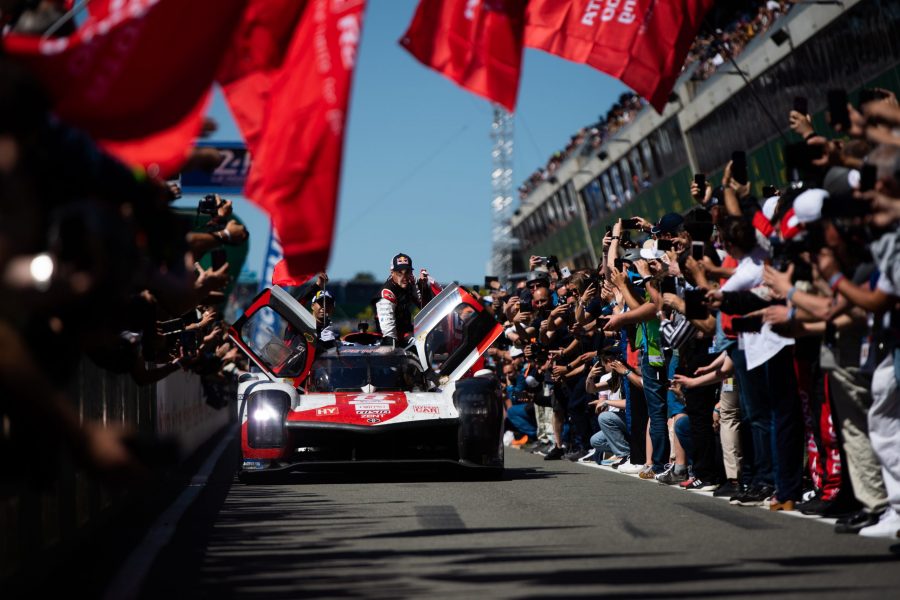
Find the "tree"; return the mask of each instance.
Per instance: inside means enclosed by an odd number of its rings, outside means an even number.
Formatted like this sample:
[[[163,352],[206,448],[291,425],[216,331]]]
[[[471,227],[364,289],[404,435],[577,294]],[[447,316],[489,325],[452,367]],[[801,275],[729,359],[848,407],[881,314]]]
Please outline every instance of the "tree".
[[[370,272],[359,272],[355,274],[351,281],[358,282],[376,282],[375,275]]]

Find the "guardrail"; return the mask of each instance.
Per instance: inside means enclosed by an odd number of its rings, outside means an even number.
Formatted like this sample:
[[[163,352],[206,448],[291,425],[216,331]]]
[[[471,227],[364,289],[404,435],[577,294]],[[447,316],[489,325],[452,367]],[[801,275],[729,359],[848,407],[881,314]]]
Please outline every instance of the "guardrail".
[[[113,492],[94,481],[65,456],[60,456],[56,474],[38,474],[47,480],[47,488],[41,491],[25,484],[8,486],[0,490],[0,579],[13,576],[33,561],[41,561],[89,536],[96,526],[127,497],[127,492]],[[189,373],[176,372],[154,386],[139,387],[126,375],[116,375],[95,366],[89,361],[83,360],[70,391],[81,419],[90,419],[111,426],[122,426],[142,434],[156,433],[177,438],[186,458],[230,421],[235,411],[224,408],[217,410],[209,406],[199,377]]]

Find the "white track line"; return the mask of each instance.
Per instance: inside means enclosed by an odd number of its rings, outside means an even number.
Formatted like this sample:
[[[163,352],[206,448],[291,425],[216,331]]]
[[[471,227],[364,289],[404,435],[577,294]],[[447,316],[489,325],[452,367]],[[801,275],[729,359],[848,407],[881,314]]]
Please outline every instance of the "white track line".
[[[199,495],[207,483],[209,477],[231,440],[236,429],[236,425],[230,428],[191,480],[190,484],[153,524],[142,541],[130,554],[108,586],[104,594],[104,600],[130,599],[139,597],[142,584],[158,554],[173,538],[177,525],[186,511]]]

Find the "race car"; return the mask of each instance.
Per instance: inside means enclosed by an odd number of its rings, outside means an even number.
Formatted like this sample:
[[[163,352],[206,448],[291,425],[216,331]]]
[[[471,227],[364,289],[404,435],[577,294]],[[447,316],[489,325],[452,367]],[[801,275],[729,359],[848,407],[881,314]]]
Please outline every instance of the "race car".
[[[231,339],[249,356],[262,373],[245,374],[238,385],[238,406],[241,429],[241,481],[251,481],[272,472],[339,468],[374,463],[452,463],[472,468],[485,477],[503,476],[503,405],[493,378],[470,376],[474,366],[503,330],[477,296],[455,283],[447,287],[415,316],[413,337],[404,348],[386,344],[374,336],[351,336],[328,349],[317,346],[314,316],[278,285],[262,291],[228,332]]]

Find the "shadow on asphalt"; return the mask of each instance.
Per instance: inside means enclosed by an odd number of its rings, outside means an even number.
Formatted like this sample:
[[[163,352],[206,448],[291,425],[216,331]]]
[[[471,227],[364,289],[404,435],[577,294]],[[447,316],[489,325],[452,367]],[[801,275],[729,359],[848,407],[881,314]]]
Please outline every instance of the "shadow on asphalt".
[[[425,483],[441,482],[492,481],[496,482],[556,478],[574,475],[566,472],[554,472],[531,468],[506,468],[501,477],[496,477],[492,474],[453,465],[441,465],[427,469],[417,468],[405,468],[392,465],[366,465],[360,467],[329,471],[304,472],[299,470],[267,473],[245,473],[239,482],[249,485],[299,485],[418,482]]]

